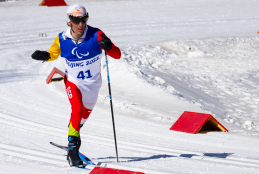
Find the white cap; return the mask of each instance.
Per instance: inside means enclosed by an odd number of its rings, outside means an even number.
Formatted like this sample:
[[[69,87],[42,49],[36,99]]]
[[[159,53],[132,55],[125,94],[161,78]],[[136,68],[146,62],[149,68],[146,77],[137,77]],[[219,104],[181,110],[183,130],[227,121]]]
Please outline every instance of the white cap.
[[[77,16],[83,16],[87,14],[87,12],[84,6],[77,4],[73,4],[75,5],[72,5],[68,8],[67,13],[68,17],[70,15],[75,16],[79,17]]]

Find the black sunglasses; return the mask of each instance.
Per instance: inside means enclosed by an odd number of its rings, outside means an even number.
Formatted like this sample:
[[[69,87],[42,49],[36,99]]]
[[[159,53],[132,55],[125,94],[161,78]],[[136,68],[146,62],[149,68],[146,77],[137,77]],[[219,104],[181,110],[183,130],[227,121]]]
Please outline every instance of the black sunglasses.
[[[77,17],[70,15],[69,14],[69,18],[73,23],[78,24],[81,22],[83,23],[87,23],[86,22],[89,16],[88,15],[87,13],[85,16],[81,17]]]

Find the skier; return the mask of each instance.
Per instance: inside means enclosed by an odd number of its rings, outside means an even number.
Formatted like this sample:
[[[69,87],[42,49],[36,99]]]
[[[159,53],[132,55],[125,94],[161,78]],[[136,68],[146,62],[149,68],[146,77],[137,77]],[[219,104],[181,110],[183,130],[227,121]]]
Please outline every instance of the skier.
[[[36,50],[32,55],[32,59],[39,60],[46,62],[55,60],[60,56],[65,59],[65,76],[64,81],[68,97],[72,110],[69,124],[68,139],[68,153],[67,158],[71,166],[80,167],[78,168],[84,167],[83,163],[78,154],[79,149],[81,144],[80,133],[79,134],[80,129],[88,118],[94,107],[98,97],[99,90],[102,84],[101,71],[101,62],[102,50],[105,49],[108,55],[116,59],[120,59],[121,55],[120,49],[114,45],[111,41],[100,29],[89,26],[87,23],[89,15],[84,6],[78,4],[74,4],[68,8],[67,12],[68,18],[67,24],[69,27],[63,32],[59,33],[48,52]]]

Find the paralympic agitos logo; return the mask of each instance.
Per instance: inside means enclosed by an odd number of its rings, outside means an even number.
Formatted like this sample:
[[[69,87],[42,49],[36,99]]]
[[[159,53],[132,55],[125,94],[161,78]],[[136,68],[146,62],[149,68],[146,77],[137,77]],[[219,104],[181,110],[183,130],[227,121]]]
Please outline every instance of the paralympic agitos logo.
[[[72,54],[75,55],[80,59],[81,59],[85,56],[88,56],[89,54],[89,52],[88,52],[85,54],[78,53],[76,49],[78,47],[75,47],[74,49],[73,47]]]

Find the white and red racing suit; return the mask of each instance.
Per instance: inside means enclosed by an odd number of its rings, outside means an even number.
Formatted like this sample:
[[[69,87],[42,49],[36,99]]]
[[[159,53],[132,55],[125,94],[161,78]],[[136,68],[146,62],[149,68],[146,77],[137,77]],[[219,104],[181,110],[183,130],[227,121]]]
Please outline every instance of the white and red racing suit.
[[[71,34],[71,28],[69,27],[66,31],[59,33],[49,50],[50,56],[51,57],[48,61],[56,60],[60,56],[65,59],[66,77],[65,75],[64,82],[66,87],[68,98],[70,102],[72,111],[70,120],[69,125],[69,129],[68,136],[74,136],[79,137],[80,124],[84,124],[87,118],[88,118],[94,107],[98,97],[99,90],[102,84],[101,73],[101,65],[102,49],[99,45],[99,40],[102,40],[101,35],[103,32],[97,28],[94,28],[87,25],[83,35],[76,44]],[[116,59],[120,59],[121,55],[120,49],[112,43],[112,48],[109,50],[107,50],[107,54],[112,57]]]

